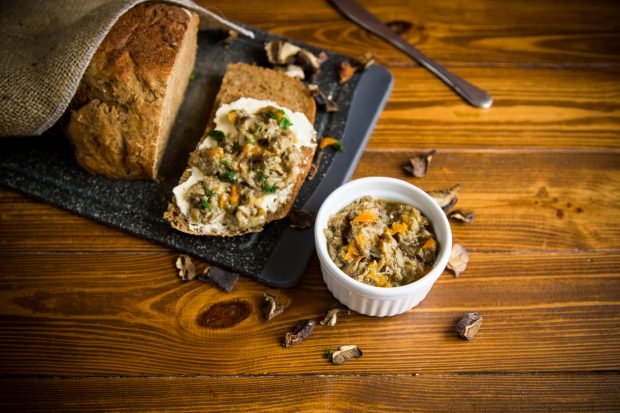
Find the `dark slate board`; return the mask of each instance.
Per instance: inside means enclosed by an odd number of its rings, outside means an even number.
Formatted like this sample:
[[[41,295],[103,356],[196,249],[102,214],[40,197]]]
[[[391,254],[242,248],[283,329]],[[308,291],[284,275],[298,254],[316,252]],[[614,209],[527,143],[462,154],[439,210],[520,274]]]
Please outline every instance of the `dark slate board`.
[[[100,222],[252,277],[271,286],[285,288],[293,286],[299,282],[314,251],[313,229],[297,230],[289,228],[286,219],[268,224],[262,232],[233,238],[203,237],[188,235],[175,231],[161,218],[172,195],[172,191],[185,167],[189,153],[193,150],[206,124],[227,63],[243,61],[268,66],[263,47],[264,42],[279,37],[255,29],[256,39],[240,37],[231,45],[224,45],[225,31],[199,32],[199,47],[194,78],[189,86],[162,163],[161,182],[116,180],[89,174],[80,169],[74,159],[72,149],[63,134],[60,122],[40,137],[0,138],[0,183],[33,197]],[[392,75],[385,69],[376,65],[356,75],[343,85],[338,84],[336,67],[346,56],[328,52],[329,58],[323,65],[316,81],[324,92],[332,94],[341,107],[339,112],[328,114],[318,109],[315,125],[319,136],[340,136],[346,149],[344,154],[326,150],[316,177],[303,185],[294,206],[316,212],[327,195],[350,177],[364,149],[371,132],[392,88]],[[322,50],[294,42],[317,53]]]

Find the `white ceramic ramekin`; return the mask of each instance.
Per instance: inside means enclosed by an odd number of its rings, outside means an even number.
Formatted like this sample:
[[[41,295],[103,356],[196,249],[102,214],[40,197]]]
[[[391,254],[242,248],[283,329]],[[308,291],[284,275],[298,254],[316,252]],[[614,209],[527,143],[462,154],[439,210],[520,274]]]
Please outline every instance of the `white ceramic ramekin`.
[[[325,199],[317,215],[315,223],[315,241],[324,281],[331,292],[340,302],[356,312],[372,316],[391,316],[400,314],[412,308],[424,299],[446,267],[452,249],[452,235],[446,215],[433,198],[417,187],[401,180],[384,177],[369,177],[351,181],[338,188]],[[324,233],[330,216],[336,213],[354,201],[367,195],[377,198],[409,204],[420,210],[430,221],[439,245],[438,257],[432,270],[422,278],[408,285],[391,288],[385,288],[368,285],[351,278],[336,266],[328,254],[326,238]]]

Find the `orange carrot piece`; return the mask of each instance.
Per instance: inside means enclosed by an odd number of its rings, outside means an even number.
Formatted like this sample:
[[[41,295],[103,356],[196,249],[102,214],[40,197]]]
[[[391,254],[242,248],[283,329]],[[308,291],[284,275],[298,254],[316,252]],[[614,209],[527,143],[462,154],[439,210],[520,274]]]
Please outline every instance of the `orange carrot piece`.
[[[355,218],[353,219],[352,223],[356,223],[371,224],[377,221],[379,218],[376,214],[370,211],[363,211]]]

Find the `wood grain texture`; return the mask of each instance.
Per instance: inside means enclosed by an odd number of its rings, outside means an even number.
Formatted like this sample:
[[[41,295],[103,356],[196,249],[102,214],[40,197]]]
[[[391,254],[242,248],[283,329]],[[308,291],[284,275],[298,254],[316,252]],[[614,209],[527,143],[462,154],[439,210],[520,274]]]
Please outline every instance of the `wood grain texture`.
[[[440,149],[433,159],[429,173],[425,179],[409,178],[400,167],[414,152],[371,151],[364,155],[354,177],[374,175],[395,177],[409,181],[425,190],[445,189],[457,183],[462,184],[457,208],[474,210],[478,215],[472,225],[453,225],[455,238],[471,249],[478,251],[492,251],[616,250],[620,249],[620,215],[616,212],[620,201],[620,151],[598,151],[586,152],[566,151],[508,150],[504,151]],[[0,247],[6,251],[162,251],[162,247],[130,236],[46,205],[31,202],[9,191],[0,191],[0,198],[3,208],[0,218]]]
[[[85,412],[130,410],[135,411],[240,412],[280,412],[303,411],[338,412],[361,411],[401,412],[508,411],[519,405],[519,411],[542,412],[577,412],[616,411],[620,403],[620,379],[617,375],[583,374],[546,374],[540,375],[414,376],[335,376],[313,377],[301,376],[285,377],[237,377],[78,379],[48,380],[34,379],[0,379],[0,407],[5,411],[42,411]]]
[[[298,288],[276,291],[244,278],[230,295],[200,281],[184,282],[177,279],[173,254],[2,254],[0,286],[0,374],[49,376],[303,374],[388,374],[494,372],[620,371],[620,259],[617,254],[593,253],[564,253],[494,254],[472,252],[468,270],[458,278],[445,273],[422,304],[401,316],[382,319],[354,314],[342,317],[336,327],[319,326],[308,340],[290,349],[281,348],[279,339],[301,319],[319,319],[336,302],[321,279],[317,262],[313,262]],[[197,320],[215,303],[246,305],[249,315],[227,328],[205,329]],[[486,320],[474,341],[461,341],[454,332],[455,321],[466,311],[480,311]],[[363,358],[338,367],[321,358],[327,348],[356,343],[366,352]],[[279,295],[287,307],[285,313],[270,322],[264,321],[259,308],[264,291]]]
[[[614,0],[591,2],[573,0],[560,2],[528,0],[517,2],[503,2],[500,6],[495,0],[384,1],[360,0],[363,5],[385,22],[404,21],[411,23],[413,27],[402,35],[405,39],[438,61],[448,66],[492,66],[599,67],[620,66],[620,36],[619,32],[620,10]],[[266,8],[257,0],[228,2],[204,0],[197,2],[235,20],[287,37],[356,57],[370,51],[376,53],[379,59],[390,66],[415,64],[408,57],[347,20],[321,0],[278,3],[278,7]]]
[[[620,148],[620,71],[559,70],[547,69],[495,68],[463,68],[458,71],[464,78],[490,91],[494,98],[493,108],[482,110],[468,106],[446,86],[423,69],[391,68],[395,81],[393,92],[371,138],[368,149],[372,150],[416,147],[420,146],[462,148]]]
[[[283,2],[268,8],[262,0],[199,0],[201,4],[243,23],[354,57],[373,51],[395,76],[395,88],[354,177],[382,175],[405,179],[427,190],[446,188],[458,182],[462,187],[457,208],[473,210],[478,214],[472,225],[452,224],[455,240],[470,249],[471,263],[458,279],[446,272],[419,306],[401,316],[379,319],[354,314],[342,317],[336,327],[319,326],[308,340],[288,350],[279,346],[280,337],[301,319],[318,319],[336,302],[322,281],[315,259],[298,287],[276,291],[244,277],[230,295],[200,281],[182,282],[176,277],[175,252],[0,188],[0,411],[388,411],[392,412],[495,411],[620,411],[620,191],[620,9],[615,0],[498,2],[494,0],[358,0],[383,20],[411,24],[402,36],[456,73],[490,91],[496,102],[489,111],[470,108],[444,85],[397,50],[340,16],[326,1]],[[437,148],[428,177],[420,180],[405,176],[399,167],[414,151]],[[481,311],[485,321],[473,342],[461,341],[454,332],[455,322],[465,311]],[[326,348],[355,343],[365,351],[364,357],[338,367],[321,358]],[[288,309],[268,324],[258,311],[264,291],[280,296]],[[204,316],[213,305],[220,305],[220,317]]]

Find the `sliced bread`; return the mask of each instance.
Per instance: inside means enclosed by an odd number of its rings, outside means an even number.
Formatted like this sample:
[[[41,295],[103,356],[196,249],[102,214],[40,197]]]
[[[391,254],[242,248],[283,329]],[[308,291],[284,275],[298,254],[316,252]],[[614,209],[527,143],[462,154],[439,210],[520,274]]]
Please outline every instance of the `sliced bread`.
[[[174,197],[163,217],[175,228],[183,232],[199,235],[232,236],[261,231],[266,223],[285,217],[290,210],[311,165],[316,147],[316,133],[313,126],[316,110],[315,102],[301,82],[277,71],[237,62],[228,66],[215,102],[212,119],[196,149],[190,156],[189,164],[174,191]]]
[[[102,42],[89,65],[71,105],[72,109],[66,131],[74,147],[77,162],[90,173],[100,174],[115,178],[157,178],[157,173],[170,132],[194,67],[199,19],[196,14],[177,6],[148,2],[136,6],[121,17]]]

